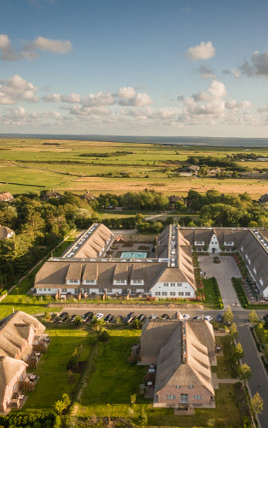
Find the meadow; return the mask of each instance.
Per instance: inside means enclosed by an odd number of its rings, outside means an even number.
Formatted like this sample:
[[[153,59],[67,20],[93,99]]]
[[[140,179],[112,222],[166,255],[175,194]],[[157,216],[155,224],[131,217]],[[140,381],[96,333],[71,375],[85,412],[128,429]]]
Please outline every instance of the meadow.
[[[248,152],[248,149],[193,146],[174,146],[154,144],[147,144],[62,140],[20,139],[1,138],[0,143],[0,191],[7,190],[13,194],[28,192],[39,192],[44,189],[55,189],[59,191],[69,190],[81,194],[86,190],[95,195],[110,192],[120,194],[152,188],[167,195],[177,194],[185,197],[190,188],[203,193],[210,189],[216,189],[224,193],[239,193],[248,192],[255,199],[266,192],[266,179],[262,178],[262,174],[256,178],[229,178],[221,179],[213,177],[189,177],[179,176],[176,170],[181,163],[186,161],[188,157],[204,156],[218,158],[225,158],[227,154]],[[261,162],[243,161],[243,166],[248,172],[268,170],[268,164]],[[255,148],[250,151],[263,156],[268,155],[268,148]]]

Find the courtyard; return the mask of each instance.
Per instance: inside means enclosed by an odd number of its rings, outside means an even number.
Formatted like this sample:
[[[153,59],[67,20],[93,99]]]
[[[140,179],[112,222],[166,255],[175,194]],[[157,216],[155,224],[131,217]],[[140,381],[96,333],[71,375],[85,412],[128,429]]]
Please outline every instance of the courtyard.
[[[219,264],[212,261],[215,256],[215,254],[204,255],[198,257],[198,258],[202,272],[202,276],[205,278],[211,278],[215,277],[217,281],[223,302],[225,308],[227,306],[232,306],[236,304],[239,308],[240,305],[235,291],[231,281],[232,277],[241,278],[240,272],[232,255],[219,256],[220,262]]]

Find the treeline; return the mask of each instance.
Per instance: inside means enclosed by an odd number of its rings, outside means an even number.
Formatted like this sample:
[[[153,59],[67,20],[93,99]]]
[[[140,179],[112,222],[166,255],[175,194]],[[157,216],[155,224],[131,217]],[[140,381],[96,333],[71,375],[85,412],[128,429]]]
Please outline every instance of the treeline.
[[[162,211],[171,209],[170,202],[169,198],[162,193],[158,192],[153,189],[146,189],[139,192],[128,192],[122,195],[108,194],[100,194],[92,204],[94,208],[98,209],[105,208],[114,208],[119,206],[126,210],[145,211]]]
[[[187,163],[190,165],[197,165],[201,167],[205,166],[209,168],[223,168],[230,171],[246,171],[246,167],[245,167],[239,163],[237,163],[233,157],[220,158],[216,157],[208,157],[204,156],[196,157],[191,156],[187,159]]]
[[[17,196],[15,201],[10,204],[4,203],[0,205],[0,224],[6,226],[15,231],[15,236],[8,239],[4,239],[0,240],[0,281],[2,285],[7,283],[10,284],[24,274],[48,251],[56,245],[67,235],[70,230],[76,227],[82,228],[90,221],[93,210],[87,201],[71,193],[67,192],[58,198],[51,198],[45,202],[41,200],[44,195],[40,195],[30,193]]]
[[[203,226],[211,226],[234,227],[238,226],[243,227],[263,227],[268,228],[268,212],[260,205],[256,202],[246,193],[236,195],[228,194],[222,194],[215,190],[210,190],[205,193],[207,194],[201,194],[193,190],[190,190],[187,197],[187,206],[190,212],[199,213],[199,217],[200,221]]]

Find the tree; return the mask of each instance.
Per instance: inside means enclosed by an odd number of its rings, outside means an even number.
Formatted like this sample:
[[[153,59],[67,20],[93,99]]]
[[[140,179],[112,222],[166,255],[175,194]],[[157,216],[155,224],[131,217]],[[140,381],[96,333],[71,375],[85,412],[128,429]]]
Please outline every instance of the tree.
[[[251,310],[248,315],[248,320],[252,326],[253,326],[258,323],[259,319],[257,313],[256,314],[255,310]]]
[[[230,327],[229,330],[230,335],[234,338],[237,338],[238,336],[237,325],[233,322]]]
[[[238,374],[241,381],[245,384],[246,381],[251,377],[252,373],[251,368],[245,363],[244,363],[239,367],[238,372]]]
[[[242,346],[240,342],[236,345],[234,352],[234,355],[237,361],[239,361],[244,355],[244,351]]]
[[[233,321],[234,316],[232,311],[230,307],[227,307],[223,315],[223,319],[224,323],[230,325]]]
[[[251,406],[252,410],[255,415],[259,415],[262,413],[263,409],[263,404],[264,406],[263,400],[258,392],[252,397],[250,404],[251,404]]]

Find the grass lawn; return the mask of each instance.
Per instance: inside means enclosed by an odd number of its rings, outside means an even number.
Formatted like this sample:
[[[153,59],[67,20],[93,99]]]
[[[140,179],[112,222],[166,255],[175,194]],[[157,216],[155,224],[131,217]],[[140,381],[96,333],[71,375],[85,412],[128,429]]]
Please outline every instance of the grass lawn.
[[[42,355],[40,362],[37,368],[32,371],[40,377],[35,390],[30,394],[23,411],[34,409],[44,409],[51,408],[56,401],[61,397],[63,393],[67,393],[71,397],[77,386],[82,374],[74,373],[69,377],[66,366],[74,351],[83,345],[82,358],[88,360],[95,337],[87,332],[80,330],[69,330],[63,329],[61,330],[47,330],[46,333],[50,336],[52,340],[46,353]]]
[[[216,391],[216,409],[197,409],[194,416],[177,416],[172,409],[158,409],[152,407],[152,402],[139,396],[139,387],[148,368],[128,363],[127,358],[130,354],[131,346],[139,340],[140,331],[123,330],[110,332],[110,342],[99,344],[89,379],[82,394],[78,411],[78,418],[95,417],[107,417],[108,404],[110,404],[109,412],[112,417],[129,417],[130,397],[131,393],[137,395],[136,403],[133,407],[135,415],[139,413],[141,405],[145,407],[148,418],[148,427],[207,427],[211,424],[215,427],[242,427],[242,421],[237,403],[234,385],[220,385],[220,389]]]
[[[219,290],[217,282],[215,278],[210,278],[206,279],[203,279],[205,299],[205,304],[208,306],[212,309],[222,309],[223,307],[222,301]]]

